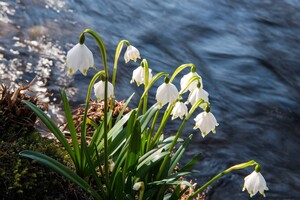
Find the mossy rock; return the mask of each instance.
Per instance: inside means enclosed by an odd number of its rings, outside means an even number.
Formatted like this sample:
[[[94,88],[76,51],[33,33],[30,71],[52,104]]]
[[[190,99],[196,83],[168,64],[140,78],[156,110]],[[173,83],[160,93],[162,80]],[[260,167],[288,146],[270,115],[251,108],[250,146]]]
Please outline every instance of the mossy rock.
[[[45,138],[42,138],[39,133],[35,132],[31,133],[17,134],[22,136],[12,141],[0,139],[0,199],[76,199],[93,199],[81,189],[72,183],[65,178],[45,166],[42,165],[33,160],[19,156],[19,152],[23,150],[33,150],[47,155],[72,168],[70,160],[66,152],[60,148],[50,140]]]

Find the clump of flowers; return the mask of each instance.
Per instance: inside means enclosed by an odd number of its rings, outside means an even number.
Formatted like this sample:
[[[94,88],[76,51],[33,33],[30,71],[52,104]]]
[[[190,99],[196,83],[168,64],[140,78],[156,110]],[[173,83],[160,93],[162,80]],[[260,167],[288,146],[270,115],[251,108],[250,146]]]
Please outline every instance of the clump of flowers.
[[[208,97],[208,93],[203,89],[202,78],[197,72],[194,64],[184,64],[176,68],[172,74],[161,72],[153,75],[146,59],[142,59],[138,68],[134,70],[131,82],[136,82],[138,86],[144,85],[142,94],[137,105],[132,107],[128,114],[124,112],[134,95],[129,96],[117,117],[113,116],[114,110],[113,106],[116,75],[118,62],[123,46],[127,46],[124,56],[125,63],[141,59],[139,50],[133,46],[126,40],[120,41],[116,49],[111,83],[108,71],[105,47],[101,38],[96,32],[86,28],[79,37],[79,43],[68,52],[67,57],[68,74],[74,74],[78,69],[86,76],[87,69],[94,66],[93,55],[84,44],[86,34],[91,35],[96,41],[100,49],[104,68],[93,76],[88,87],[80,132],[75,128],[67,96],[64,90],[60,90],[71,139],[71,145],[66,139],[64,135],[45,113],[29,102],[24,101],[36,114],[62,144],[70,156],[75,166],[75,172],[46,155],[31,151],[22,151],[20,155],[34,159],[60,173],[81,187],[96,199],[124,199],[124,195],[129,199],[180,199],[190,187],[192,192],[187,198],[191,200],[216,180],[234,170],[239,170],[251,166],[255,166],[256,172],[245,178],[245,188],[249,191],[251,196],[259,192],[263,193],[267,189],[266,184],[259,172],[260,168],[258,163],[252,161],[232,166],[214,177],[198,189],[181,177],[190,173],[190,169],[197,160],[200,154],[196,155],[190,162],[186,163],[178,170],[177,165],[192,139],[193,133],[184,140],[180,137],[188,120],[198,111],[198,115],[194,118],[195,128],[199,128],[203,137],[211,132],[215,133],[218,125],[216,118],[211,112],[211,107]],[[93,123],[88,116],[88,111],[92,90],[98,102],[104,104],[103,119],[100,124]],[[163,131],[171,115],[173,120],[180,118],[182,122],[174,136],[164,137]],[[156,90],[156,104],[148,106],[149,91],[160,78],[164,78],[164,82]],[[190,69],[189,73],[183,76],[180,81],[180,92],[172,82],[184,69]],[[87,143],[87,124],[92,124],[95,128],[89,143]],[[190,92],[186,104],[191,104],[189,108],[183,102],[185,92]],[[162,112],[161,108],[166,105],[166,109]],[[168,192],[168,188],[172,188],[172,193]],[[80,135],[80,141],[77,140],[77,135]]]

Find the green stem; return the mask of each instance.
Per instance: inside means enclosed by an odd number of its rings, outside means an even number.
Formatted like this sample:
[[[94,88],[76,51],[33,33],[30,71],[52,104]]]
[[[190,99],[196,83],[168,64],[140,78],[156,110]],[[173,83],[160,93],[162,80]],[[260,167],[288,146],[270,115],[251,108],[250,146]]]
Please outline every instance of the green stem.
[[[187,118],[185,118],[181,124],[179,130],[178,128],[177,134],[176,134],[174,139],[169,149],[169,154],[165,156],[165,157],[161,165],[157,175],[156,178],[157,181],[160,177],[162,173],[163,172],[168,159],[168,156],[172,154],[171,153],[181,133],[184,128],[187,121]]]
[[[139,195],[138,200],[143,200],[144,190],[145,192],[145,187],[143,182],[141,182],[141,187],[139,191]]]
[[[115,83],[117,70],[117,66],[119,57],[124,43],[128,46],[130,45],[130,42],[127,40],[121,40],[118,44],[116,49],[114,61],[114,65],[112,79],[112,84],[115,88]]]
[[[236,165],[233,166],[220,173],[214,177],[206,183],[200,188],[194,192],[189,196],[188,200],[192,200],[196,195],[204,191],[204,189],[205,189],[215,181],[234,170],[238,170],[243,169],[250,166],[257,165],[259,164],[254,161],[255,160],[251,160],[251,161],[244,163]]]
[[[156,122],[158,118],[160,111],[161,110],[157,110],[153,119],[150,130],[149,135],[152,135],[155,127]],[[151,148],[151,138],[150,136],[150,140],[147,141],[147,145],[146,152],[148,152]]]
[[[101,56],[102,54],[102,59],[104,67],[105,75],[105,83],[104,102],[104,147],[104,162],[105,162],[104,166],[105,170],[106,186],[109,187],[108,181],[109,183],[109,177],[108,154],[108,147],[107,131],[108,133],[107,126],[107,118],[108,98],[107,90],[108,84],[108,72],[106,55],[106,51],[105,46],[101,38],[97,33],[90,29],[87,29],[83,31],[80,37],[80,43],[82,36],[84,39],[84,34],[87,33],[91,35],[96,41],[100,50]],[[108,187],[108,192],[109,190],[109,188]]]
[[[170,83],[172,83],[172,82],[179,73],[183,70],[188,67],[192,68],[194,67],[195,69],[195,65],[192,63],[186,63],[188,64],[183,64],[176,68],[176,69],[172,75],[170,79]]]
[[[87,133],[86,126],[87,115],[89,104],[91,93],[92,88],[94,84],[98,78],[99,77],[105,73],[103,70],[94,75],[88,87],[88,91],[86,96],[85,107],[83,119],[82,125],[81,136],[81,145],[85,145],[86,143],[86,131]],[[80,155],[81,159],[81,168],[82,170],[85,166],[83,159],[85,154],[83,151],[85,149],[83,148],[82,147]]]
[[[130,45],[130,42],[127,40],[121,40],[118,44],[116,48],[115,56],[114,61],[113,71],[112,80],[112,84],[115,89],[115,84],[117,71],[117,67],[120,54],[122,50],[124,43],[128,46]],[[114,106],[114,98],[111,98],[110,106],[110,110],[112,110],[113,112]],[[109,125],[109,130],[110,130],[112,126],[112,122],[113,118],[111,118]]]
[[[155,134],[151,144],[150,147],[150,149],[153,148],[156,142],[160,137],[162,135],[162,131],[166,124],[169,118],[173,108],[175,104],[175,101],[174,103],[168,106],[167,110],[166,110],[162,119],[159,127]]]
[[[148,86],[149,80],[149,70],[148,63],[146,59],[143,59],[141,63],[141,65],[144,69],[144,92]],[[147,110],[148,93],[149,92],[146,92],[144,97],[143,110],[143,114],[145,114]]]
[[[168,159],[168,155],[171,155],[172,151],[176,144],[178,139],[182,132],[184,128],[186,123],[192,115],[196,109],[197,108],[198,108],[201,103],[205,102],[207,102],[202,99],[200,99],[193,105],[188,114],[183,121],[180,126],[176,134],[174,139],[173,140],[169,149],[169,153],[164,159],[160,167],[160,169],[156,177],[156,179],[157,181],[160,177],[163,170],[164,169]],[[170,116],[170,112],[169,115],[167,116]]]
[[[168,76],[168,73],[164,72],[159,72],[161,73],[156,74],[151,80],[147,86],[147,87],[144,91],[140,99],[138,106],[136,115],[135,120],[135,122],[137,118],[141,108],[143,100],[142,102],[142,100],[148,92],[152,86],[160,77],[164,76]]]

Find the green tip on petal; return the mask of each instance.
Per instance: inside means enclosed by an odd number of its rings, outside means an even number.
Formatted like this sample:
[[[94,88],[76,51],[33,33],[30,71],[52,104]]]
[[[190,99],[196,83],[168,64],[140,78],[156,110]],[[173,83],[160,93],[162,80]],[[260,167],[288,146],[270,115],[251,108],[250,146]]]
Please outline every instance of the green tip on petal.
[[[242,190],[243,191],[247,190],[246,189],[246,186],[244,186]]]
[[[72,74],[73,71],[72,68],[69,68],[68,71],[69,74]]]
[[[101,99],[99,98],[97,98],[98,103]]]

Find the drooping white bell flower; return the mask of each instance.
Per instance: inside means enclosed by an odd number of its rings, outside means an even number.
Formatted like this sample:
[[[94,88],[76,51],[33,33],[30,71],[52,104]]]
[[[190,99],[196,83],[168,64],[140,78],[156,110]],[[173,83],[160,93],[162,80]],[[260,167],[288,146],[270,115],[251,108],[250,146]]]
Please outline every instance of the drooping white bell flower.
[[[142,190],[144,190],[144,182],[138,182],[133,185],[133,190],[137,191]]]
[[[138,49],[131,45],[129,45],[126,50],[124,55],[125,63],[127,63],[131,60],[133,60],[135,63],[138,57],[140,60],[140,53]]]
[[[178,97],[179,97],[179,93],[175,85],[171,83],[164,83],[158,87],[156,94],[156,99],[158,103],[159,107],[161,107],[165,105],[167,103],[171,103],[175,102]]]
[[[260,192],[265,198],[265,193],[263,192],[268,190],[266,183],[266,182],[264,178],[261,174],[260,172],[253,171],[252,173],[244,178],[244,186],[242,191],[243,191],[247,190],[250,195],[250,197],[254,196],[257,192]]]
[[[196,73],[198,72],[191,72],[187,74],[182,77],[180,81],[181,91],[183,91],[183,93],[187,92],[188,91],[193,91],[196,87],[197,89],[198,80],[193,81],[188,87],[187,90],[184,90],[184,87],[185,89],[190,79],[194,76],[198,76],[201,77]],[[200,82],[201,88],[203,88],[202,83],[202,78],[200,78]]]
[[[203,111],[202,113],[198,114],[194,120],[196,122],[195,125],[194,129],[195,129],[199,128],[201,132],[203,138],[210,132],[212,131],[214,134],[216,131],[216,126],[220,125],[218,124],[216,119],[212,113],[210,112]]]
[[[134,70],[133,73],[131,83],[133,83],[135,81],[139,87],[141,84],[145,84],[145,71],[144,67],[140,66]],[[149,67],[148,72],[148,84],[152,78],[152,71]]]
[[[183,119],[184,116],[187,116],[188,112],[188,109],[186,105],[182,102],[176,102],[176,103],[173,109],[171,114],[172,116],[172,120],[176,119],[178,117],[181,119]]]
[[[95,84],[94,85],[94,91],[96,98],[97,96],[97,101],[100,101],[104,99],[105,97],[105,82],[101,80],[102,81],[100,81]],[[114,90],[113,86],[109,81],[108,83],[107,94],[108,98],[112,98],[114,95]]]
[[[196,87],[189,95],[187,101],[187,103],[191,103],[189,104],[194,105],[198,100],[202,99],[207,102],[209,101],[208,95],[209,95],[207,91],[206,91],[200,87]],[[204,109],[207,104],[206,103],[202,103],[201,105],[200,103],[200,107]]]
[[[66,66],[68,67],[67,72],[69,75],[73,75],[77,70],[80,70],[82,74],[86,76],[88,68],[93,67],[94,67],[94,60],[92,52],[87,48],[85,44],[83,44],[77,43],[73,48],[68,51],[67,56]]]

